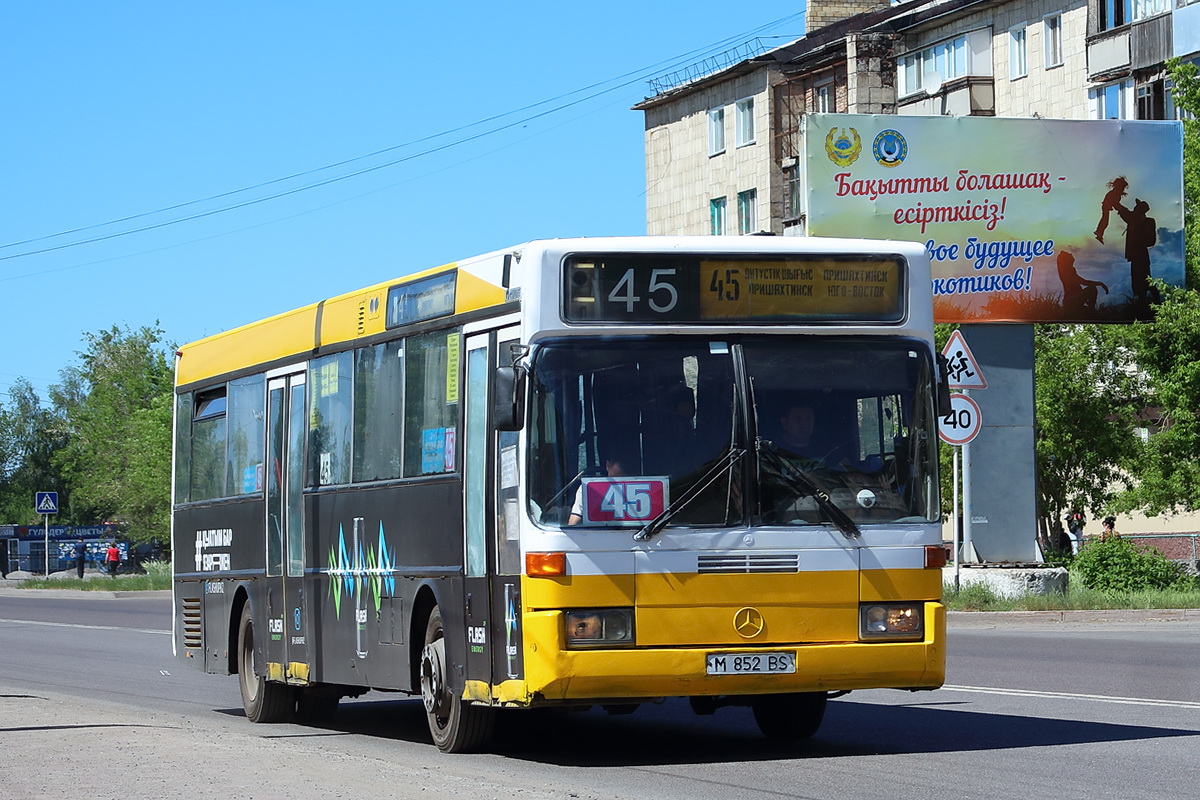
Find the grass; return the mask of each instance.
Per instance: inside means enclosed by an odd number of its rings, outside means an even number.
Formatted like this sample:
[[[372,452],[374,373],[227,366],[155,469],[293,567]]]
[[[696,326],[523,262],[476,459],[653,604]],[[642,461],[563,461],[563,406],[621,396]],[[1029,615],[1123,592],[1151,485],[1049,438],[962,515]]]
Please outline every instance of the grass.
[[[144,562],[145,574],[119,575],[115,578],[105,575],[90,576],[81,580],[75,577],[73,571],[71,577],[37,578],[27,579],[19,584],[19,588],[30,589],[67,589],[89,591],[125,591],[170,590],[172,584],[171,567],[169,562]]]
[[[1028,611],[1071,610],[1200,608],[1200,591],[1164,590],[1151,590],[1123,593],[1112,593],[1071,585],[1066,592],[1043,595],[1027,595],[1016,598],[1001,598],[984,585],[964,585],[957,591],[949,584],[944,589],[944,601],[949,609],[955,611]]]

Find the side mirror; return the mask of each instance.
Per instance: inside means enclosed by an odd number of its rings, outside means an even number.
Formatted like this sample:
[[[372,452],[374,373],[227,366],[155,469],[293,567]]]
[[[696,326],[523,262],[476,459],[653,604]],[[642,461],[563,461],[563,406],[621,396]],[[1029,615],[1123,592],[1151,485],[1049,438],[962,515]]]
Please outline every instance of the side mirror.
[[[939,417],[944,417],[952,414],[951,395],[949,384],[949,361],[945,355],[939,353],[937,357],[938,376],[936,391],[936,412]]]
[[[492,402],[494,426],[497,431],[520,431],[524,423],[526,368],[519,365],[507,367],[497,367],[494,373]]]

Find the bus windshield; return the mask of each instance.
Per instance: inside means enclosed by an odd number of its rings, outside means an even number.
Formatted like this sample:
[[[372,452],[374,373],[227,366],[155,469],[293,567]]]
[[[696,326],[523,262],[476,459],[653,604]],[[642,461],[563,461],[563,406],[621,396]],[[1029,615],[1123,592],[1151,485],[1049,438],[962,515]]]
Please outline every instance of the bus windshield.
[[[671,527],[830,524],[829,506],[813,495],[822,493],[855,523],[928,522],[940,514],[935,478],[936,422],[930,400],[932,371],[928,355],[917,345],[894,339],[774,336],[757,338],[572,339],[539,346],[533,360],[529,493],[532,518],[543,526],[641,526],[702,483],[702,490],[672,510]],[[730,457],[743,449],[750,454],[744,458]]]

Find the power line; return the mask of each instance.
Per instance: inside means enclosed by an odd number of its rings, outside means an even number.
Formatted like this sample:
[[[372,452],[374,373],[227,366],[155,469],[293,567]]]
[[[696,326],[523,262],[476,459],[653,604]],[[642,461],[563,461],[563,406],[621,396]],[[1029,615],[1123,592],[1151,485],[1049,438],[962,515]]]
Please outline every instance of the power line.
[[[243,232],[289,220],[314,213],[381,192],[442,172],[498,152],[512,146],[518,142],[513,142],[493,149],[394,183],[367,191],[326,204],[270,220],[239,228],[147,250],[119,255],[93,261],[32,272],[0,278],[0,283],[72,270],[160,252]],[[560,127],[597,112],[591,111],[555,126]],[[517,141],[524,141],[544,134],[548,131],[539,131]]]
[[[383,169],[467,143],[532,121],[628,86],[641,80],[647,72],[723,47],[728,43],[766,30],[802,15],[798,13],[759,26],[746,33],[735,35],[698,49],[616,77],[594,83],[551,98],[417,139],[272,180],[185,202],[104,222],[0,245],[0,250],[35,243],[157,215],[267,187],[326,171],[455,134],[619,81],[623,82],[586,96],[446,144],[426,149],[413,154],[284,191],[202,212],[102,235],[3,256],[0,261],[26,257],[99,242],[221,214],[329,185]]]

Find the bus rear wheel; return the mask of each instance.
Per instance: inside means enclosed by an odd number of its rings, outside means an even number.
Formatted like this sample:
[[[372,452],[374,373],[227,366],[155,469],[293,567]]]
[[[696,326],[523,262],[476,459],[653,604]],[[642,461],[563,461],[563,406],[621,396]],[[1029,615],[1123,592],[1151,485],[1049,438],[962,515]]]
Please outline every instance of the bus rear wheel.
[[[238,663],[239,681],[244,708],[247,718],[256,723],[266,723],[286,721],[290,716],[294,706],[294,695],[291,687],[269,681],[263,676],[256,675],[254,669],[254,630],[250,607],[247,603],[243,609],[239,626],[238,643]]]
[[[494,715],[492,709],[473,705],[451,690],[449,686],[445,642],[445,633],[440,609],[435,606],[427,623],[420,663],[420,683],[422,700],[432,738],[439,750],[449,753],[468,752],[478,749],[489,740],[494,726]]]
[[[793,741],[811,738],[821,726],[826,708],[828,696],[823,692],[761,696],[751,703],[755,720],[763,734],[770,739]]]

